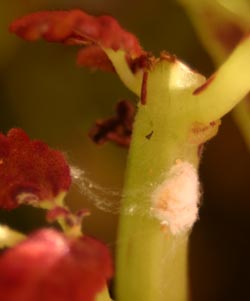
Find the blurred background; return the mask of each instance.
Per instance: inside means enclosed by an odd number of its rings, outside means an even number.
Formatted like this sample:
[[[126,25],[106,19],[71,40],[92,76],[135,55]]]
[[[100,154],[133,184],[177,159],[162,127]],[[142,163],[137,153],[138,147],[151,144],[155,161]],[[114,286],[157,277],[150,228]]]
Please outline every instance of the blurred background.
[[[87,137],[87,131],[96,119],[111,116],[117,100],[125,98],[136,100],[134,96],[123,86],[114,74],[94,72],[77,67],[75,62],[76,48],[40,42],[32,44],[21,40],[8,32],[8,24],[17,17],[37,10],[81,8],[92,14],[110,14],[117,18],[124,27],[138,36],[145,49],[151,51],[156,55],[164,49],[174,54],[195,69],[207,76],[213,72],[214,68],[212,62],[204,51],[195,34],[189,21],[181,7],[173,0],[125,0],[10,0],[0,2],[0,131],[5,132],[12,127],[22,127],[32,138],[45,140],[51,147],[59,149],[65,153],[70,163],[83,171],[84,182],[73,186],[67,200],[71,208],[75,210],[84,207],[89,207],[92,213],[85,221],[84,226],[85,232],[106,242],[114,252],[116,245],[116,232],[119,215],[117,211],[126,161],[127,151],[110,144],[100,147],[95,146]],[[199,301],[250,300],[249,284],[250,278],[250,192],[249,188],[250,166],[250,156],[230,116],[225,116],[218,136],[206,145],[200,172],[203,185],[203,195],[200,219],[195,226],[191,237],[190,248],[190,275],[191,301]],[[27,208],[20,208],[8,213],[0,211],[0,221],[27,233],[45,224],[44,215],[38,210]],[[103,197],[97,190],[96,199],[87,195],[86,187],[93,182],[112,191]],[[100,210],[99,198],[104,203],[110,202],[111,206],[108,210]]]

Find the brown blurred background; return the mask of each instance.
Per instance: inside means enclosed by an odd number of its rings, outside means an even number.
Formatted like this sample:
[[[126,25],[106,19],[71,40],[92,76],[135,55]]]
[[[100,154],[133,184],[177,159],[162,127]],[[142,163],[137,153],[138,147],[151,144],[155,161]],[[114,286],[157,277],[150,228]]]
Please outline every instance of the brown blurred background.
[[[86,132],[96,118],[111,116],[116,101],[122,98],[136,99],[123,85],[114,74],[94,73],[76,66],[75,62],[76,48],[42,42],[31,44],[23,41],[8,33],[8,24],[17,17],[30,12],[47,9],[82,8],[93,14],[110,14],[116,17],[124,27],[138,36],[145,49],[150,50],[156,55],[164,49],[174,54],[194,68],[206,75],[213,73],[213,66],[210,59],[203,50],[184,12],[173,0],[125,0],[11,0],[1,1],[0,8],[0,130],[5,132],[12,127],[21,127],[33,138],[45,140],[50,146],[64,151],[70,162],[84,171],[90,179],[102,186],[119,191],[122,186],[127,151],[112,145],[97,147],[88,140]],[[219,135],[206,146],[201,166],[201,175],[204,192],[199,222],[195,226],[191,237],[190,252],[190,269],[191,301],[199,301],[250,300],[250,293],[248,287],[250,280],[250,194],[249,187],[250,165],[250,155],[229,115],[223,121]],[[85,193],[81,193],[79,188],[74,184],[67,200],[72,209],[87,207],[91,209],[92,215],[85,220],[84,228],[87,233],[106,241],[114,251],[116,244],[116,232],[119,215],[96,208],[95,200],[88,198]],[[21,208],[8,213],[0,212],[0,221],[26,232],[44,225],[44,214],[37,210],[28,208]],[[116,208],[119,201],[119,196],[110,196],[112,208]]]

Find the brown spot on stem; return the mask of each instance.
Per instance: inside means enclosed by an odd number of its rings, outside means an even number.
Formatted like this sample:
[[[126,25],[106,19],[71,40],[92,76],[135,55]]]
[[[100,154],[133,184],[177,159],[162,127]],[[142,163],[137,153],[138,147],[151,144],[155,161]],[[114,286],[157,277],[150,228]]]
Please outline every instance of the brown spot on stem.
[[[143,76],[141,90],[141,104],[144,105],[146,104],[147,92],[147,85],[148,75],[148,71],[144,71]]]
[[[202,156],[202,154],[204,150],[204,143],[203,143],[199,145],[198,146],[198,151],[197,149],[198,158],[201,158]]]
[[[198,134],[206,132],[210,127],[210,123],[209,125],[206,125],[195,123],[195,125],[192,129],[192,131],[194,134]]]
[[[220,41],[222,45],[227,52],[231,52],[234,49],[244,36],[244,32],[241,27],[238,24],[228,21],[226,22],[220,26],[215,28],[216,29],[214,35],[215,33],[216,38]]]
[[[235,19],[229,19],[218,14],[218,12],[210,7],[210,8],[205,9],[203,16],[204,20],[207,24],[207,28],[208,27],[214,39],[216,39],[224,49],[226,53],[230,53],[236,46],[241,40],[244,37],[248,30],[242,30],[244,29],[240,26],[240,22]]]
[[[197,122],[193,123],[189,136],[189,139],[190,143],[195,144],[197,144],[197,147],[201,147],[202,144],[210,139],[217,134],[218,129],[220,125],[220,120],[216,120],[218,121],[213,121],[207,124],[199,123]],[[200,151],[198,148],[198,153],[199,155]]]
[[[210,126],[214,127],[216,125],[216,121],[213,121],[209,123],[210,125]]]
[[[93,140],[94,143],[101,145],[109,141],[115,142],[117,144],[124,147],[129,147],[131,139],[132,129],[135,113],[135,109],[134,105],[130,102],[126,100],[122,100],[117,103],[116,108],[116,115],[107,119],[97,120],[94,126],[90,129],[89,133],[89,137]]]
[[[209,78],[208,78],[206,82],[193,91],[193,95],[197,95],[204,91],[212,82],[215,78],[216,75],[214,74]]]
[[[153,129],[150,133],[145,136],[146,139],[150,140],[154,132]]]

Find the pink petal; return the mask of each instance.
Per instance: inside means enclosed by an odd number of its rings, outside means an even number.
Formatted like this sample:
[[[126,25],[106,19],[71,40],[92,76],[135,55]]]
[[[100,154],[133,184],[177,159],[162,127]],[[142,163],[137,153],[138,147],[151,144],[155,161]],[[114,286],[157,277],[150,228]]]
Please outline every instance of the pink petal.
[[[71,239],[53,230],[44,229],[32,234],[28,239],[13,248],[6,251],[0,258],[0,300],[9,301],[94,301],[96,294],[103,289],[107,281],[112,275],[112,267],[110,255],[108,249],[100,242],[92,238],[85,236],[78,238]]]

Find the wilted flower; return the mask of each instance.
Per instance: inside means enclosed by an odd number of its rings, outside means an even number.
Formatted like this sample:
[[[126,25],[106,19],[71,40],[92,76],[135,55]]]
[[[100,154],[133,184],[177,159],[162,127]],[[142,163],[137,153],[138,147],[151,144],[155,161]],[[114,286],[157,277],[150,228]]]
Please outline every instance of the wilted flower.
[[[116,115],[106,119],[97,120],[94,126],[90,129],[89,133],[89,137],[97,144],[101,145],[108,141],[112,141],[121,146],[126,147],[130,146],[131,139],[132,129],[135,113],[135,108],[132,103],[126,100],[122,100],[117,103],[115,110]]]

